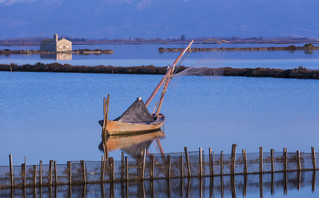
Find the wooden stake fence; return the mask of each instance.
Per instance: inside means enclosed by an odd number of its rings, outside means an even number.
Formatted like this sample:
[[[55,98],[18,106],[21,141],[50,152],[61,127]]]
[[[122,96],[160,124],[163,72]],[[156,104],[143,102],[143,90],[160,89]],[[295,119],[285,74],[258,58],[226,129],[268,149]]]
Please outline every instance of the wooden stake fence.
[[[311,153],[302,153],[298,150],[296,152],[288,154],[287,148],[283,148],[282,154],[276,153],[271,148],[270,155],[264,158],[263,148],[259,146],[259,152],[258,159],[254,154],[255,160],[250,157],[248,161],[247,152],[243,149],[241,154],[236,154],[237,145],[233,143],[230,158],[224,156],[223,150],[215,160],[215,153],[210,147],[208,150],[208,156],[204,157],[202,148],[199,148],[199,152],[188,152],[187,147],[184,148],[184,153],[166,154],[167,156],[155,155],[163,160],[157,160],[154,154],[148,155],[145,149],[138,161],[129,161],[129,158],[122,153],[120,162],[116,163],[112,157],[106,160],[103,155],[100,162],[93,163],[94,168],[88,168],[86,162],[82,160],[79,162],[72,162],[68,161],[64,168],[58,168],[56,161],[50,160],[45,170],[40,160],[39,167],[35,165],[26,166],[25,162],[21,166],[21,171],[16,172],[12,162],[12,154],[9,155],[9,173],[6,175],[0,175],[3,178],[7,178],[7,184],[0,183],[1,188],[12,187],[10,188],[32,186],[47,186],[67,184],[69,185],[76,184],[99,183],[110,182],[108,183],[116,182],[159,179],[165,178],[169,179],[173,178],[194,177],[204,177],[209,176],[211,177],[229,175],[241,175],[271,173],[272,177],[275,172],[284,172],[284,181],[287,181],[287,172],[296,171],[300,178],[300,171],[317,171],[315,147],[311,147]],[[20,181],[15,184],[16,179]],[[262,182],[262,174],[260,177]],[[208,161],[203,160],[208,158]]]

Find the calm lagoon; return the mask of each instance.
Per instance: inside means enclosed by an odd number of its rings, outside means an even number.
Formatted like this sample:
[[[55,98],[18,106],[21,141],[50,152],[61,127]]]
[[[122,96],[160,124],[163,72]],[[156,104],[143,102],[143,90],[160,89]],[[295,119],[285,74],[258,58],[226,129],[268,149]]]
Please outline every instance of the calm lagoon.
[[[40,55],[20,55],[0,56],[0,63],[33,64],[40,62],[47,63],[58,62],[62,64],[81,65],[93,66],[100,65],[127,66],[138,66],[145,65],[166,66],[172,63],[174,59],[178,56],[179,52],[161,53],[157,52],[159,47],[171,48],[184,48],[186,44],[148,44],[134,45],[122,44],[114,45],[110,44],[108,45],[73,45],[73,49],[110,49],[114,50],[114,54],[106,55],[79,55],[73,54],[70,60],[49,58],[41,58]],[[189,56],[187,58],[183,65],[187,66],[206,67],[228,67],[241,68],[246,67],[251,68],[262,67],[291,69],[299,66],[303,66],[309,69],[319,69],[319,51],[307,51],[299,50],[297,51],[241,51],[207,52],[194,52]],[[213,44],[194,44],[193,47],[211,47],[218,48],[222,47],[226,48],[233,47],[252,47],[289,46],[289,44],[223,44],[219,45]],[[39,46],[0,46],[0,49],[21,50],[39,50]],[[303,46],[303,44],[294,44],[297,46]]]
[[[197,76],[182,76],[174,78],[166,95],[162,111],[167,117],[164,129],[166,137],[161,142],[165,152],[182,152],[185,145],[191,150],[198,150],[198,146],[206,150],[210,147],[218,153],[221,149],[226,153],[230,153],[231,143],[236,143],[239,151],[245,149],[249,152],[258,152],[258,147],[262,145],[265,151],[273,148],[277,151],[281,151],[283,147],[287,147],[290,152],[298,150],[310,153],[310,145],[319,148],[318,138],[319,122],[319,84],[317,80],[310,80],[234,77],[208,78]],[[97,121],[103,118],[102,107],[102,100],[109,92],[110,96],[110,119],[120,116],[140,95],[145,101],[162,76],[158,75],[77,74],[69,73],[38,73],[0,72],[0,165],[8,165],[8,154],[12,153],[14,157],[14,163],[19,164],[23,162],[25,155],[28,163],[38,163],[39,160],[48,161],[52,159],[60,163],[64,163],[69,160],[100,160],[102,152],[98,150],[98,146],[101,141],[101,128]],[[117,160],[120,156],[120,151],[110,152]],[[150,152],[159,152],[154,145],[150,145]],[[152,112],[154,101],[149,108]]]
[[[249,153],[256,153],[261,145],[266,153],[271,149],[281,152],[283,147],[287,147],[289,152],[295,152],[298,148],[303,152],[309,152],[312,145],[318,150],[319,112],[319,80],[231,77],[177,76],[173,80],[165,97],[162,112],[168,117],[164,127],[165,138],[160,140],[165,152],[182,152],[186,145],[189,151],[197,151],[200,146],[205,151],[211,148],[218,153],[223,150],[225,154],[230,153],[232,143],[238,144],[237,153],[244,149]],[[0,72],[0,166],[8,166],[8,154],[13,153],[13,163],[17,165],[23,163],[26,155],[27,164],[38,164],[41,159],[45,165],[50,160],[56,160],[58,164],[63,164],[67,161],[99,161],[103,153],[97,148],[101,141],[101,128],[97,121],[103,118],[103,97],[110,93],[110,119],[120,116],[139,96],[146,100],[162,77],[161,75],[89,74],[63,73]],[[311,55],[303,51],[289,52],[269,52],[226,52],[192,53],[184,62],[185,66],[234,67],[261,67],[294,68],[300,65],[310,69],[319,69],[319,53],[314,51]],[[72,60],[41,59],[37,55],[25,56],[0,56],[0,63],[8,63],[12,62],[20,64],[42,62],[58,62],[76,65],[117,65],[121,66],[140,65],[149,65],[166,66],[174,60],[178,53],[160,53],[156,50],[162,45],[110,45],[104,48],[116,51],[111,55],[93,55],[85,56],[73,55]],[[289,184],[287,197],[318,197],[318,190],[312,191],[312,176],[306,173],[301,188],[297,190],[293,181]],[[282,184],[278,183],[273,196],[265,183],[263,197],[284,197]],[[210,191],[211,184],[208,180],[203,185],[203,196],[210,196],[212,192],[217,196],[221,196],[216,178],[216,190]],[[246,197],[259,197],[258,178],[249,186]],[[101,192],[100,187],[88,186],[86,197],[99,197]],[[195,197],[199,196],[199,181],[192,178],[190,195]],[[240,176],[236,177],[238,187],[235,188],[239,198],[243,190]],[[121,149],[109,153],[116,161],[120,159]],[[154,142],[149,147],[150,153],[160,153]],[[226,189],[222,196],[232,197],[230,189]],[[74,188],[73,195],[81,193],[83,189]],[[98,46],[82,46],[78,48],[103,48]],[[110,193],[108,184],[105,184],[105,194]],[[115,185],[116,193],[121,193],[119,185]],[[63,186],[57,197],[63,196]],[[133,184],[137,192],[140,184]],[[152,112],[155,101],[149,106]],[[187,188],[185,179],[184,194]],[[7,191],[0,191],[1,196]],[[160,180],[158,185],[163,185]],[[146,185],[146,191],[150,190]]]

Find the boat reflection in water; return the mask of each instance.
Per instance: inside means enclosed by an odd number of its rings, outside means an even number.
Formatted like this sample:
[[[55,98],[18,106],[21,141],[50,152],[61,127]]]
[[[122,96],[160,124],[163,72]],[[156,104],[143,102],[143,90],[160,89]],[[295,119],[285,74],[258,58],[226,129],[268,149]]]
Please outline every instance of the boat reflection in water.
[[[154,140],[157,144],[162,154],[163,154],[163,150],[159,140],[165,137],[164,131],[160,130],[161,129],[149,132],[139,132],[134,134],[126,135],[118,135],[108,136],[106,140],[106,149],[107,153],[111,151],[113,151],[121,149],[121,150],[129,155],[134,158],[137,158],[143,154],[144,150],[148,151],[148,149]],[[99,145],[99,150],[103,151],[104,152],[103,148],[103,144],[102,141]]]

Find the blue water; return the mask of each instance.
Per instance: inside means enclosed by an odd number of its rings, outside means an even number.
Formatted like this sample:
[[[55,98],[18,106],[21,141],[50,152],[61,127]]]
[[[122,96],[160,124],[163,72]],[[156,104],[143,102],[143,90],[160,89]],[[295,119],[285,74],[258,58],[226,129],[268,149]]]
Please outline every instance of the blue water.
[[[274,174],[274,180],[271,180],[270,175],[265,174],[263,177],[263,186],[259,182],[259,175],[248,175],[245,186],[244,175],[236,175],[232,185],[230,176],[224,176],[222,181],[219,176],[214,178],[206,177],[201,179],[197,178],[172,179],[168,180],[164,179],[158,179],[153,181],[149,180],[134,182],[127,182],[111,184],[107,183],[102,184],[72,185],[74,186],[64,185],[58,185],[51,188],[44,186],[36,188],[31,187],[26,189],[20,188],[11,190],[10,188],[0,190],[0,197],[10,197],[13,195],[16,197],[55,197],[59,198],[66,197],[86,197],[90,198],[105,197],[172,197],[176,198],[191,197],[232,197],[246,197],[250,198],[261,197],[285,197],[289,198],[310,197],[318,197],[318,183],[313,178],[312,172],[303,173],[298,187],[297,173],[288,173],[288,181],[286,187],[283,178],[283,173],[278,173]]]
[[[162,110],[167,117],[164,129],[166,136],[161,142],[165,152],[182,152],[185,145],[191,150],[197,150],[201,146],[205,151],[210,147],[217,152],[221,150],[228,153],[232,143],[237,143],[239,153],[243,148],[250,152],[258,152],[258,147],[263,146],[265,151],[273,148],[277,151],[281,151],[283,147],[287,147],[289,151],[294,152],[298,149],[305,152],[310,152],[310,146],[314,146],[319,149],[318,136],[319,124],[319,84],[317,80],[308,80],[236,77],[207,78],[199,76],[184,76],[174,78],[167,92]],[[16,164],[22,163],[26,154],[28,163],[36,163],[40,160],[47,161],[53,159],[60,163],[64,163],[69,160],[99,160],[102,154],[97,147],[101,140],[101,128],[97,121],[103,117],[102,108],[102,98],[110,93],[110,118],[113,119],[120,115],[140,96],[146,100],[161,77],[160,75],[125,75],[97,74],[0,72],[0,165],[8,165],[8,154],[12,153]],[[150,146],[150,152],[159,152],[154,145]],[[119,159],[120,151],[109,153]],[[150,106],[151,112],[155,101]]]
[[[127,66],[153,65],[158,66],[166,66],[172,63],[174,59],[178,56],[179,52],[161,53],[157,52],[159,47],[163,47],[167,48],[172,47],[178,47],[183,48],[186,44],[159,44],[137,45],[129,45],[125,44],[119,45],[110,45],[73,45],[73,49],[110,49],[114,50],[114,54],[106,55],[79,55],[73,54],[71,60],[60,60],[44,58],[40,58],[40,55],[20,55],[0,56],[0,63],[33,64],[40,62],[47,63],[58,62],[63,64],[95,66],[100,65]],[[252,68],[260,67],[281,68],[288,69],[295,68],[299,66],[303,66],[309,69],[319,69],[319,51],[307,51],[299,50],[297,51],[241,51],[219,52],[193,52],[182,64],[186,66],[209,67],[230,67],[241,68],[245,67]],[[289,44],[226,44],[218,45],[214,44],[200,45],[196,44],[192,47],[258,47],[281,46],[289,46]],[[39,50],[39,46],[0,46],[0,49],[8,49],[12,50],[21,49]],[[303,46],[303,44],[294,44],[297,46]]]

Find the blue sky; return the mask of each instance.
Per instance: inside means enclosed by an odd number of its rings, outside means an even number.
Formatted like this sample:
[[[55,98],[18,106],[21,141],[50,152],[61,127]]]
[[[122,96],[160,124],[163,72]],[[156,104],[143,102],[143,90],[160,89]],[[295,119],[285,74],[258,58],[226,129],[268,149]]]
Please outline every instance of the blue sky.
[[[0,39],[22,37],[50,37],[56,32],[61,35],[82,38],[133,38],[137,37],[150,38],[157,38],[180,37],[183,33],[187,38],[194,37],[229,37],[233,36],[242,37],[306,37],[319,38],[319,0],[313,0],[302,1],[298,0],[89,0],[0,0]]]

